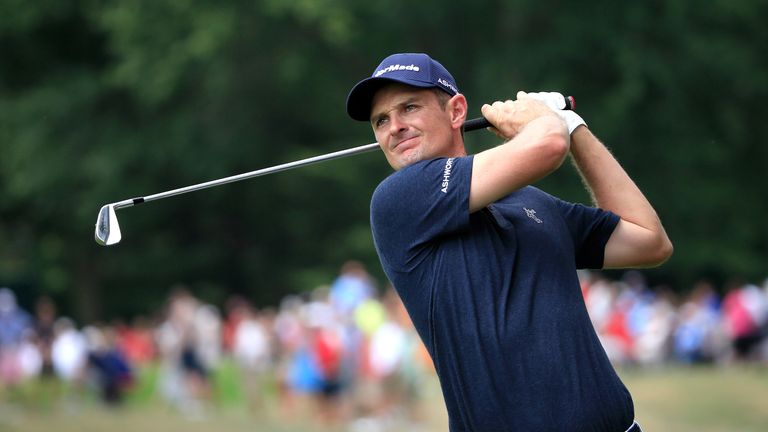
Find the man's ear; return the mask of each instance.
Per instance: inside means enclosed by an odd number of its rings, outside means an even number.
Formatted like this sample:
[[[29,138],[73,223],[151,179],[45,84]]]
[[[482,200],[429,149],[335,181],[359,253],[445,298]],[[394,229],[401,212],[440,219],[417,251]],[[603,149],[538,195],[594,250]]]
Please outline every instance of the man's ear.
[[[463,94],[456,94],[448,101],[447,108],[451,118],[451,123],[453,128],[456,129],[461,128],[466,120],[467,114],[467,100]]]

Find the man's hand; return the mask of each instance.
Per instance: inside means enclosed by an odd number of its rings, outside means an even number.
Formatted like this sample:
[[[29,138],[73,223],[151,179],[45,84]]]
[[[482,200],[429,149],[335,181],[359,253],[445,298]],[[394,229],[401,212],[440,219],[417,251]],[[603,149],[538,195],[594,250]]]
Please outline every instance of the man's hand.
[[[488,129],[503,139],[509,140],[515,137],[527,124],[536,119],[545,116],[558,116],[558,114],[549,107],[542,101],[529,97],[525,92],[517,92],[518,99],[514,101],[510,100],[504,101],[497,101],[490,105],[486,104],[482,106],[481,111],[483,116],[494,126]]]
[[[572,134],[576,128],[582,125],[586,126],[586,124],[582,118],[572,110],[565,110],[566,104],[565,98],[561,93],[555,92],[536,92],[532,93],[527,93],[526,96],[543,102],[565,120],[568,127],[569,134]],[[518,99],[522,92],[518,92]]]
[[[559,167],[568,154],[570,141],[564,120],[542,102],[528,97],[523,93],[519,93],[516,101],[497,102],[482,107],[482,113],[493,127],[489,128],[505,139],[505,143],[474,155],[470,192],[469,207],[470,212],[476,211],[520,188],[531,184],[548,175]]]

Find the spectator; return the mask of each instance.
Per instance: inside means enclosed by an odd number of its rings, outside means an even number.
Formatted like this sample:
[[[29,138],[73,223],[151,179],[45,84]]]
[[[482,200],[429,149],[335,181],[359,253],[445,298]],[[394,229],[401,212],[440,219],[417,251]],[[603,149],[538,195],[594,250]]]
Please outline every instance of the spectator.
[[[328,424],[336,424],[342,419],[343,411],[343,394],[347,383],[343,380],[342,369],[344,357],[350,353],[346,350],[344,328],[339,320],[340,316],[330,303],[326,289],[322,287],[315,290],[313,294],[313,301],[306,306],[305,315],[308,332],[308,352],[313,368],[316,372],[318,381],[318,388],[313,393],[317,404],[319,417],[322,422]]]
[[[244,385],[250,407],[259,409],[263,404],[262,394],[264,390],[266,374],[271,370],[273,356],[271,335],[263,318],[251,307],[243,302],[238,309],[238,323],[233,332],[232,355],[240,369],[244,379]]]
[[[110,405],[117,405],[121,403],[125,393],[133,383],[133,372],[126,358],[117,345],[115,331],[110,327],[87,326],[84,331],[88,345],[87,363],[90,381],[93,386],[97,388],[102,401]]]
[[[200,304],[195,311],[193,322],[193,332],[191,345],[197,356],[203,368],[209,371],[213,370],[218,366],[221,359],[222,351],[222,333],[223,329],[221,316],[219,310],[215,306],[208,304]]]
[[[21,341],[17,349],[16,354],[20,376],[20,381],[24,382],[40,376],[43,368],[43,356],[40,350],[38,340],[35,332],[30,328],[25,331]]]
[[[54,376],[51,354],[52,345],[55,335],[56,307],[52,299],[46,296],[38,298],[35,307],[35,316],[34,329],[42,361],[41,370],[42,377],[49,378]]]
[[[17,303],[15,293],[8,288],[0,288],[0,385],[4,384],[10,386],[18,384],[23,377],[22,371],[18,356],[20,346],[24,340],[25,335],[32,325],[31,318],[28,313],[19,307]]]
[[[66,383],[76,383],[83,378],[84,371],[87,364],[88,346],[85,338],[76,327],[74,322],[70,319],[66,317],[61,317],[56,320],[55,327],[55,338],[52,345],[52,358],[53,368],[57,376]]]
[[[151,325],[144,316],[139,316],[133,319],[132,325],[118,325],[116,330],[117,332],[117,345],[130,364],[140,367],[147,365],[154,360],[156,355]]]
[[[638,329],[636,337],[633,356],[641,365],[660,365],[667,360],[676,318],[673,300],[674,296],[669,290],[663,289],[655,295],[650,297],[650,302],[646,303],[644,324]]]
[[[736,361],[750,359],[755,353],[755,349],[759,346],[765,336],[765,328],[768,317],[768,302],[763,294],[757,286],[750,284],[743,285],[732,285],[728,290],[723,301],[723,317],[726,330],[732,342],[732,346]]]
[[[384,322],[376,328],[371,337],[369,358],[372,375],[380,388],[380,396],[377,409],[378,415],[391,415],[393,411],[399,408],[404,398],[405,384],[401,375],[403,364],[406,360],[408,346],[407,334],[398,320],[398,306],[399,302],[393,291],[388,290],[384,300],[386,315]]]
[[[330,302],[336,310],[344,317],[349,317],[360,304],[366,300],[374,296],[376,292],[372,279],[365,268],[363,264],[358,261],[351,260],[344,263],[341,269],[340,274],[332,284],[330,288]]]
[[[698,281],[688,298],[679,309],[677,324],[673,334],[674,346],[673,352],[676,359],[681,362],[687,364],[709,362],[713,362],[719,353],[717,347],[719,324],[719,311],[717,295],[711,283],[707,281]]]
[[[167,304],[167,310],[165,319],[155,332],[159,354],[161,358],[161,393],[170,404],[191,418],[198,418],[203,415],[204,406],[203,402],[210,397],[210,372],[197,350],[199,345],[196,339],[195,324],[195,317],[201,303],[184,286],[178,286],[173,288]]]

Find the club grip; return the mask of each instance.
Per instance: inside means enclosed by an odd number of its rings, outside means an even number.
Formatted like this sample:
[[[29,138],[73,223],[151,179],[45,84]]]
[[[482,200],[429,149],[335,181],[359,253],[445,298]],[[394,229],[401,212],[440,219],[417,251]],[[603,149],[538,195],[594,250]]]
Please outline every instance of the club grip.
[[[487,119],[483,117],[467,120],[463,125],[463,130],[467,132],[486,128],[491,126]],[[566,105],[564,109],[567,110],[574,110],[576,105],[575,100],[573,96],[566,96],[565,101]]]

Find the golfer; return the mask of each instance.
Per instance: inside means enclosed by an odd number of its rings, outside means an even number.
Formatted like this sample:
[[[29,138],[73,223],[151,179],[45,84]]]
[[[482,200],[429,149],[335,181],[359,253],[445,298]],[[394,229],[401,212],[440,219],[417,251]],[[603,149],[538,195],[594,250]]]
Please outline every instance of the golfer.
[[[634,418],[633,400],[608,360],[593,328],[581,294],[577,268],[655,267],[669,258],[673,248],[654,209],[627,174],[576,113],[564,110],[564,98],[558,93],[517,93],[517,99],[482,105],[482,113],[505,143],[474,155],[467,155],[461,127],[467,116],[467,101],[449,71],[425,54],[390,55],[349,92],[347,112],[355,120],[368,121],[394,173],[381,182],[371,198],[372,235],[384,270],[402,299],[436,366],[452,432],[555,431],[641,431]],[[597,207],[570,203],[530,186],[559,168],[570,153]]]

